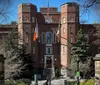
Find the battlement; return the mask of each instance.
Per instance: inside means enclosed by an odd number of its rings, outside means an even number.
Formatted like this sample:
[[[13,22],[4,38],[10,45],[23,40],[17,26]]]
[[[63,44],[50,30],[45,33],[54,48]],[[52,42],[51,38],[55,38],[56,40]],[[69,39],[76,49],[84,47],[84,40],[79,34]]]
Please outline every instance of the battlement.
[[[45,7],[41,7],[40,10],[41,13],[47,13],[48,9],[49,11],[49,13],[57,13],[58,12],[58,8],[54,7],[49,7],[51,8]]]

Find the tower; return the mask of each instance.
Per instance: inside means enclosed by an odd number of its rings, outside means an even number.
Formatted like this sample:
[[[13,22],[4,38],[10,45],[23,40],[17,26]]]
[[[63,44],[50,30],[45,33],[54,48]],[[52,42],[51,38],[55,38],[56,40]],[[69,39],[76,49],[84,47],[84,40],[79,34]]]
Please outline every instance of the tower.
[[[32,49],[33,45],[32,47],[33,44],[33,40],[32,42],[33,38],[32,40],[33,36],[33,32],[35,28],[35,25],[36,21],[35,23],[37,9],[35,5],[30,4],[26,3],[22,3],[24,4],[20,4],[18,7],[18,31],[20,39],[19,40],[19,44],[23,44],[26,48],[27,49],[27,53],[31,54],[32,56],[33,52],[33,47]]]
[[[61,74],[65,76],[67,76],[67,69],[69,65],[70,61],[71,46],[72,45],[70,44],[75,42],[77,27],[78,29],[79,19],[79,5],[74,2],[68,2],[70,3],[66,3],[62,5],[61,6],[61,31],[60,35],[61,37],[60,38],[61,42],[61,46],[60,51],[61,49],[61,56],[60,54],[61,60]]]

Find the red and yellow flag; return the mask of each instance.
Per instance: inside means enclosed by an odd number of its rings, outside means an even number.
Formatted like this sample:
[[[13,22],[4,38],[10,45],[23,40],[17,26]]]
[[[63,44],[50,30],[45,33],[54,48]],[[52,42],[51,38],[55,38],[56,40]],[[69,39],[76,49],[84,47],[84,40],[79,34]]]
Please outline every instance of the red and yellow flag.
[[[38,24],[36,19],[36,25],[33,37],[33,39],[35,42],[38,37]]]

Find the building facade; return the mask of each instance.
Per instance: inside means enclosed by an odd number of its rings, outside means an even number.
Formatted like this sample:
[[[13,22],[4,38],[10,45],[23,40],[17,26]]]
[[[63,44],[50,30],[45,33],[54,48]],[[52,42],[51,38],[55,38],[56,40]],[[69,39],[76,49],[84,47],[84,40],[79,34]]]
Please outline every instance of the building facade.
[[[61,5],[60,7],[61,11],[59,12],[58,13],[58,8],[54,7],[42,7],[40,8],[40,12],[37,11],[37,7],[34,5],[30,3],[24,3],[19,5],[18,8],[18,25],[0,25],[0,47],[2,47],[4,40],[7,35],[13,28],[17,30],[19,34],[20,38],[18,42],[20,43],[18,44],[22,44],[26,47],[27,53],[28,53],[32,56],[33,66],[34,70],[33,71],[34,72],[35,69],[37,73],[38,71],[38,74],[45,75],[44,73],[48,72],[47,69],[51,70],[53,75],[55,75],[55,69],[60,69],[62,75],[67,76],[67,69],[70,63],[71,44],[76,42],[76,34],[79,27],[85,28],[86,32],[86,36],[88,37],[90,42],[94,40],[93,34],[95,29],[99,26],[100,26],[99,24],[80,24],[79,19],[79,6],[78,4],[74,2],[69,2],[71,3],[66,3]],[[33,39],[33,36],[37,25],[38,27],[38,36],[35,42]],[[90,54],[92,53],[96,54],[97,52],[96,48],[94,46],[90,52]],[[91,31],[92,30],[94,31]]]
[[[33,67],[36,69],[42,69],[42,71],[47,68],[51,68],[53,71],[55,67],[56,68],[61,69],[61,71],[63,74],[64,75],[66,74],[66,70],[70,62],[70,55],[71,43],[74,43],[76,38],[75,39],[76,33],[76,31],[79,25],[79,5],[73,2],[71,3],[66,3],[62,5],[61,6],[61,13],[60,11],[59,13],[57,8],[49,7],[44,7],[40,8],[40,12],[37,12],[37,8],[35,5],[31,4],[20,4],[18,8],[18,31],[20,35],[20,39],[21,38],[19,42],[20,44],[24,44],[26,46],[27,50],[27,52],[31,53],[32,57],[32,59],[34,63]],[[35,31],[36,24],[38,24],[38,39],[35,41],[33,41],[34,29]],[[56,35],[56,33],[58,30],[59,27],[59,35]]]

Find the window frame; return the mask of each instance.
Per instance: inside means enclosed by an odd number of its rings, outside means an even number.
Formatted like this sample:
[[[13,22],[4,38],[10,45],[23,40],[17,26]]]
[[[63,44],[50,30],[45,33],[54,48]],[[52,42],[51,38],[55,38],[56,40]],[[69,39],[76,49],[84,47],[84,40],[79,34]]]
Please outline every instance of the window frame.
[[[49,46],[50,47],[46,47],[46,54],[53,54],[53,48]],[[48,52],[49,49],[50,52]]]
[[[55,45],[56,41],[56,35],[53,31],[53,42]]]

